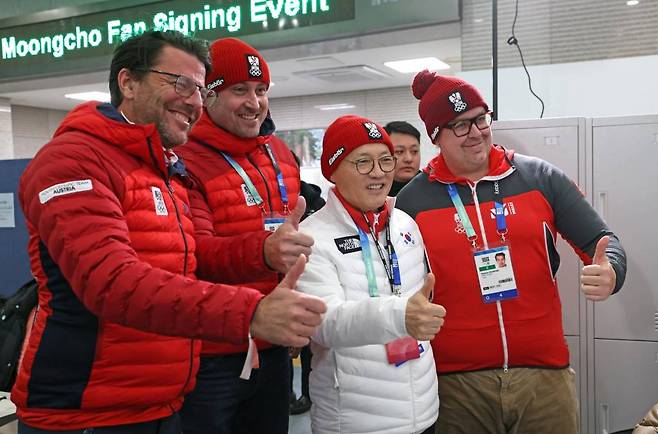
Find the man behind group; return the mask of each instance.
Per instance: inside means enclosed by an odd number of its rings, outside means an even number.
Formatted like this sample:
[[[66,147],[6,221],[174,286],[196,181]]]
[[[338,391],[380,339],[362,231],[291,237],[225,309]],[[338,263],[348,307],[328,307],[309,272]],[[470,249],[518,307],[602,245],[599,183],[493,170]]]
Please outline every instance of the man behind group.
[[[389,195],[394,197],[411,179],[418,174],[420,165],[420,132],[412,125],[404,121],[394,121],[385,125],[384,128],[389,135],[394,146],[397,163],[394,180]]]
[[[200,259],[199,276],[212,281],[246,284],[267,294],[275,288],[282,273],[286,272],[300,254],[309,255],[313,239],[297,231],[297,225],[305,211],[305,201],[298,198],[300,187],[299,169],[292,154],[285,144],[274,136],[274,124],[269,115],[267,94],[270,83],[269,67],[258,51],[238,39],[226,38],[215,41],[210,48],[213,68],[206,78],[207,87],[218,93],[217,103],[206,109],[190,135],[190,140],[180,151],[197,186],[191,198],[198,246],[197,255]],[[244,344],[204,342],[196,389],[187,397],[182,411],[183,427],[186,434],[253,433],[288,433],[289,369],[288,349],[260,340],[257,345],[260,367],[250,374],[241,370],[248,356],[248,346]],[[215,236],[227,237],[224,246],[211,243]]]
[[[555,278],[559,263],[555,242],[558,232],[570,243],[586,265],[582,270],[581,289],[588,300],[601,301],[620,289],[624,281],[626,266],[625,254],[619,241],[585,199],[574,183],[562,171],[542,160],[518,154],[492,143],[491,117],[487,104],[475,87],[460,79],[422,71],[413,82],[413,94],[420,100],[419,113],[433,142],[442,151],[397,197],[396,205],[414,217],[424,238],[431,267],[437,277],[433,301],[444,305],[451,316],[434,341],[436,366],[439,375],[440,409],[437,430],[442,434],[465,433],[495,433],[572,434],[578,432],[578,408],[573,371],[569,366],[569,354],[563,334],[561,306]],[[505,267],[496,267],[496,253],[505,253]]]
[[[202,106],[212,104],[215,95],[202,84],[209,66],[207,45],[176,32],[148,32],[127,40],[117,48],[112,59],[109,83],[113,103],[87,102],[68,113],[52,139],[37,154],[20,179],[19,195],[29,231],[29,250],[32,271],[39,283],[39,308],[12,393],[18,410],[20,434],[66,431],[72,433],[138,434],[143,433],[180,434],[178,412],[185,394],[194,388],[200,343],[189,338],[246,343],[249,333],[282,344],[305,345],[319,322],[324,303],[291,291],[304,262],[301,257],[279,288],[267,297],[252,289],[195,281],[196,258],[184,168],[171,149],[185,142],[191,125],[200,117]]]

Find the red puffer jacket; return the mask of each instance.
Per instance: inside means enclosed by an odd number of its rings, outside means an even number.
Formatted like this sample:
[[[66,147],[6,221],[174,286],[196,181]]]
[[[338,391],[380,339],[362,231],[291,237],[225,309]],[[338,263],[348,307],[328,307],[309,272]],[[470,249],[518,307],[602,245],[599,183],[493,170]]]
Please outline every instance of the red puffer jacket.
[[[43,147],[26,169],[20,181],[19,196],[28,225],[31,268],[39,283],[39,309],[12,394],[20,418],[27,424],[42,429],[70,430],[147,421],[170,415],[181,406],[183,395],[194,387],[200,344],[188,338],[226,339],[236,344],[246,342],[251,318],[262,294],[251,289],[212,284],[195,280],[195,244],[187,191],[180,176],[168,177],[162,146],[154,125],[130,125],[121,121],[114,107],[93,102],[80,105],[65,118],[52,141]]]
[[[263,254],[263,245],[270,232],[263,230],[263,211],[251,199],[240,176],[220,153],[226,152],[240,165],[249,177],[263,200],[264,211],[268,213],[272,210],[282,214],[284,208],[273,164],[263,144],[269,144],[282,173],[291,210],[296,205],[300,189],[299,168],[291,152],[284,143],[271,134],[248,139],[238,137],[215,125],[205,112],[192,131],[189,142],[176,150],[184,160],[191,177],[196,181],[190,196],[198,246],[197,253],[199,267],[197,272],[199,277],[210,281],[245,285],[259,290],[264,294],[270,293],[277,285],[281,277],[266,265]],[[211,355],[247,352],[247,345],[204,342],[201,353]],[[258,349],[268,348],[270,344],[257,340]],[[225,238],[223,243],[217,243],[217,236]]]

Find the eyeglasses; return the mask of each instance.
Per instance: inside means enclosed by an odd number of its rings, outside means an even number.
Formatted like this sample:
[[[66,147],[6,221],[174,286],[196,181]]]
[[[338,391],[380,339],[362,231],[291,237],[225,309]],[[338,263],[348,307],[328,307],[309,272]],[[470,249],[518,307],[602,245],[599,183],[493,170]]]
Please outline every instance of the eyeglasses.
[[[194,80],[189,77],[183,75],[171,73],[154,69],[137,69],[138,71],[155,73],[172,77],[176,79],[174,83],[172,83],[176,92],[181,96],[186,98],[191,96],[198,89],[202,100],[203,106],[210,107],[214,104],[217,98],[217,94],[214,90],[210,90],[203,86],[198,85]]]
[[[365,175],[370,173],[374,170],[375,164],[375,160],[368,158],[362,158],[355,161],[349,160],[345,160],[354,164],[358,173]],[[388,173],[394,170],[396,166],[397,158],[389,155],[380,158],[376,160],[382,172]]]
[[[478,130],[484,130],[490,127],[492,120],[492,112],[487,112],[471,119],[465,119],[457,121],[444,127],[452,130],[456,137],[461,137],[466,136],[471,130],[474,123]]]

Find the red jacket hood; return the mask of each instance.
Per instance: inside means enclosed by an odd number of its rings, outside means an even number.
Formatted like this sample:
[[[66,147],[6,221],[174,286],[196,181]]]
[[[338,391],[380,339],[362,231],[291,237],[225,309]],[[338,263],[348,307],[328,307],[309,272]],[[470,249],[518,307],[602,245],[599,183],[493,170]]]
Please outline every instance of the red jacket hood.
[[[204,143],[211,146],[216,149],[232,155],[244,155],[250,153],[258,146],[266,143],[271,135],[262,135],[252,138],[247,138],[239,137],[227,131],[213,122],[204,110],[202,115],[193,128],[190,137],[191,140]]]
[[[140,125],[132,124],[115,120],[100,111],[102,106],[112,110],[111,106],[95,101],[91,101],[80,105],[68,113],[55,132],[53,138],[67,133],[78,131],[98,138],[119,148],[152,166],[157,166],[163,174],[167,174],[164,151],[155,124]]]
[[[514,151],[505,149],[499,145],[493,145],[490,150],[489,157],[489,168],[488,172],[482,179],[494,180],[502,178],[506,176],[514,170],[512,163]],[[436,181],[448,184],[451,183],[469,183],[468,179],[456,176],[451,172],[446,163],[442,153],[439,153],[439,155],[432,159],[422,171],[427,173],[431,181]]]

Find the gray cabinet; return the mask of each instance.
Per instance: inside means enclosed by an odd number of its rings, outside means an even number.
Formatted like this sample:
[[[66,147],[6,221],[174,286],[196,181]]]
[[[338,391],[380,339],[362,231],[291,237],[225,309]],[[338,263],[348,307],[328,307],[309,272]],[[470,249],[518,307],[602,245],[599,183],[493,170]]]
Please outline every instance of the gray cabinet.
[[[561,262],[558,280],[563,308],[565,337],[570,349],[572,367],[576,370],[581,409],[581,433],[609,434],[630,430],[651,406],[658,401],[658,280],[654,276],[658,263],[658,231],[654,228],[658,213],[658,189],[655,178],[658,173],[658,116],[625,117],[585,119],[581,118],[495,122],[494,141],[518,152],[542,158],[559,167],[578,184],[588,200],[619,236],[627,252],[628,264],[626,282],[622,291],[604,302],[586,302],[579,289],[580,260],[561,238],[558,243]]]
[[[655,277],[655,271],[658,266],[656,251],[658,236],[655,225],[658,214],[658,188],[655,181],[657,171],[655,158],[658,153],[658,116],[636,116],[628,117],[591,119],[593,205],[620,237],[627,253],[628,267],[625,285],[621,292],[603,303],[595,303],[592,310],[594,358],[588,362],[594,373],[594,417],[597,434],[607,434],[631,428],[658,399],[658,281]]]
[[[610,434],[633,428],[634,424],[638,422],[653,404],[658,401],[658,342],[621,340],[596,339],[594,344],[595,348],[594,356],[595,368],[595,425],[597,434]]]

